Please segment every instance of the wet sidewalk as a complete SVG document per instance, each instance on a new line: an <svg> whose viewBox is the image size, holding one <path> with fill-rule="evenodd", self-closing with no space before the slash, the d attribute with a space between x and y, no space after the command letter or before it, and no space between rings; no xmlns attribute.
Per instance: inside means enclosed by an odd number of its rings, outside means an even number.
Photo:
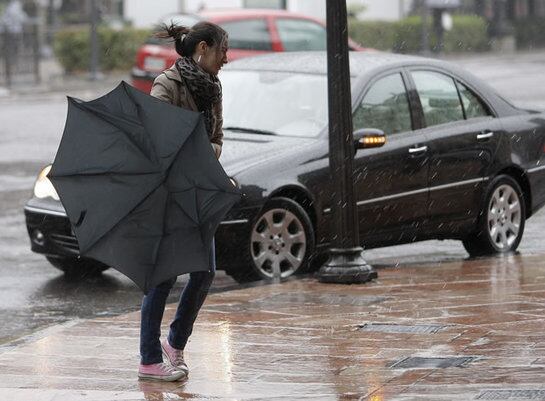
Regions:
<svg viewBox="0 0 545 401"><path fill-rule="evenodd" d="M207 300L186 351L191 374L187 382L163 384L137 381L139 312L117 317L74 322L49 329L13 344L0 354L0 399L13 401L144 400L305 400L545 400L545 262L542 256L520 256L421 265L385 266L379 270L379 280L367 285L341 285L321 284L310 278L213 294ZM173 317L174 305L168 305L164 323Z"/></svg>

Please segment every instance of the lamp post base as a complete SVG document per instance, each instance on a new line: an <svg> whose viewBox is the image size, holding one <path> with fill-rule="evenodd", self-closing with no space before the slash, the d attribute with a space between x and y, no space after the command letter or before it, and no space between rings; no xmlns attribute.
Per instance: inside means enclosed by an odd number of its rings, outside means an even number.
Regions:
<svg viewBox="0 0 545 401"><path fill-rule="evenodd" d="M339 249L337 248L330 249L330 256L327 262L322 266L317 274L319 281L325 283L354 284L359 284L368 282L378 277L377 272L369 265L365 261L362 256L363 248L359 247Z"/></svg>

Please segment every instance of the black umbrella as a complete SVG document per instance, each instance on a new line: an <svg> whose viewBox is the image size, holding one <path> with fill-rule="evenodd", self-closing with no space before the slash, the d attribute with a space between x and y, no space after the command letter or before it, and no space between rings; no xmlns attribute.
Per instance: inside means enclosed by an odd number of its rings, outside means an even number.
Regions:
<svg viewBox="0 0 545 401"><path fill-rule="evenodd" d="M68 97L68 115L62 139L49 176L61 199L78 241L81 255L93 258L115 268L130 278L145 292L167 279L185 273L208 270L210 265L209 255L213 235L225 214L240 198L240 191L234 186L216 158L206 132L202 115L173 106L141 92L124 82L105 96L88 102Z"/></svg>

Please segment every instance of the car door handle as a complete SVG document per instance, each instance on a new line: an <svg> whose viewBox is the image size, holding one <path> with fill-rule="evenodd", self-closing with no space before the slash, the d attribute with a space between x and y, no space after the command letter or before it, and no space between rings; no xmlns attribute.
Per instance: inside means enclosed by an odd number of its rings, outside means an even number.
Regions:
<svg viewBox="0 0 545 401"><path fill-rule="evenodd" d="M420 146L422 147L417 147L409 148L409 153L412 154L418 154L422 153L427 152L428 148L427 146Z"/></svg>
<svg viewBox="0 0 545 401"><path fill-rule="evenodd" d="M489 131L483 131L476 136L477 140L485 140L490 138L493 137L494 133L495 132Z"/></svg>

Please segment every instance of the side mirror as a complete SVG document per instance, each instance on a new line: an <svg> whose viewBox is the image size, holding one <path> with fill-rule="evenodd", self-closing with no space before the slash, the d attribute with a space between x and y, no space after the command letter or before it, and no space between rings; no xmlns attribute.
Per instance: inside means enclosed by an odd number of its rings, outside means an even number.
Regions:
<svg viewBox="0 0 545 401"><path fill-rule="evenodd" d="M356 153L358 149L362 149L382 147L386 142L386 136L384 132L379 129L369 128L357 129L353 134L354 142L354 150Z"/></svg>

